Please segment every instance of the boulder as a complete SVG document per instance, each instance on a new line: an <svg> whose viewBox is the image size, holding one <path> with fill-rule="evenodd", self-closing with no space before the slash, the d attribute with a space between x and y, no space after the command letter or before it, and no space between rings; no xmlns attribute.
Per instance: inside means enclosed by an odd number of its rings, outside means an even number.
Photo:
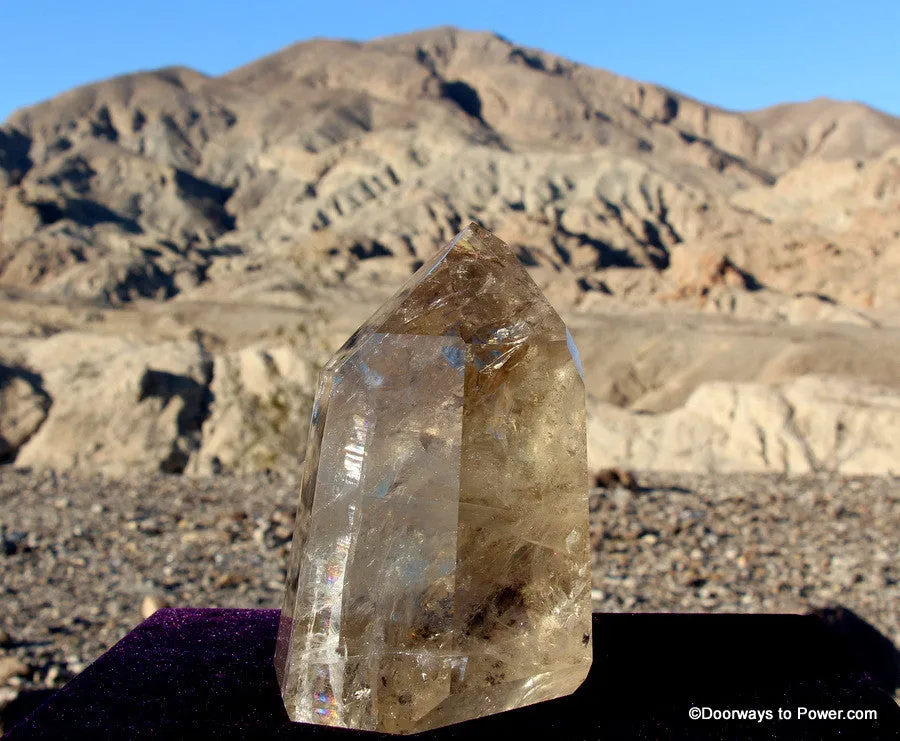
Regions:
<svg viewBox="0 0 900 741"><path fill-rule="evenodd" d="M207 414L209 363L196 342L180 341L151 344L128 338L72 331L63 332L46 339L22 344L30 366L40 371L53 404L43 424L22 448L16 460L18 465L63 469L86 468L114 475L137 472L182 472L199 442L200 427Z"/></svg>
<svg viewBox="0 0 900 741"><path fill-rule="evenodd" d="M0 364L0 461L7 462L15 460L18 451L35 433L44 421L51 404L51 399L43 389L41 377L23 368Z"/></svg>
<svg viewBox="0 0 900 741"><path fill-rule="evenodd" d="M188 472L199 475L257 471L269 469L299 469L303 460L314 393L316 372L308 354L297 350L288 345L274 346L254 346L215 357L211 389L213 397L211 415L203 427L203 440L199 451Z"/></svg>
<svg viewBox="0 0 900 741"><path fill-rule="evenodd" d="M674 286L674 291L666 298L682 298L706 296L713 288L722 287L733 289L746 289L751 287L753 283L752 279L738 268L720 249L680 246L672 251L667 276Z"/></svg>

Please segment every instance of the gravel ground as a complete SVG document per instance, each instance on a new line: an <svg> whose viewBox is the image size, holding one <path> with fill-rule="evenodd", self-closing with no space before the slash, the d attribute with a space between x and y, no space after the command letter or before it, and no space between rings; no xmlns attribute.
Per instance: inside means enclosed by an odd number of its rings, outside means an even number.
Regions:
<svg viewBox="0 0 900 741"><path fill-rule="evenodd" d="M142 611L158 606L279 607L296 503L296 478L273 476L201 479L162 476L125 480L8 470L0 474L0 710L18 697L61 686L142 620ZM843 605L873 625L896 645L900 644L900 478L842 478L821 476L795 479L756 475L701 476L637 474L639 489L595 489L591 495L595 611L805 612L816 607Z"/></svg>

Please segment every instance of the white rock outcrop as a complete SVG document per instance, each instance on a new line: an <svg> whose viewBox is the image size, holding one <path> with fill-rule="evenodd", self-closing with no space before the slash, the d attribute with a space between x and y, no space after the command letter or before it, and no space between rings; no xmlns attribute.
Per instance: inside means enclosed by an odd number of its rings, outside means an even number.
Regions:
<svg viewBox="0 0 900 741"><path fill-rule="evenodd" d="M803 376L782 384L711 382L698 387L683 406L662 414L637 413L608 404L598 404L589 409L588 428L590 464L597 469L615 465L631 468L696 472L727 472L746 471L797 474L825 471L859 475L900 474L900 394L890 389L863 385L847 379Z"/></svg>
<svg viewBox="0 0 900 741"><path fill-rule="evenodd" d="M103 471L112 475L146 471L181 472L199 440L199 431L206 403L208 364L198 344L187 341L150 344L133 339L80 332L63 332L47 339L22 345L29 365L42 375L45 389L53 401L45 421L21 449L15 465L66 469L79 467Z"/></svg>

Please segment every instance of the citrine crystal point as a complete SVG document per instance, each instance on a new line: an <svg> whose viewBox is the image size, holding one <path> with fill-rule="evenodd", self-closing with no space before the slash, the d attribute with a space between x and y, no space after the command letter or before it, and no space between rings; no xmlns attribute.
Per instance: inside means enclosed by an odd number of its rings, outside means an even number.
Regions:
<svg viewBox="0 0 900 741"><path fill-rule="evenodd" d="M347 341L322 370L316 397L280 623L275 662L285 706L291 720L392 733L414 733L570 694L585 680L592 659L584 384L576 351L566 327L508 246L484 228L471 224L429 261Z"/></svg>

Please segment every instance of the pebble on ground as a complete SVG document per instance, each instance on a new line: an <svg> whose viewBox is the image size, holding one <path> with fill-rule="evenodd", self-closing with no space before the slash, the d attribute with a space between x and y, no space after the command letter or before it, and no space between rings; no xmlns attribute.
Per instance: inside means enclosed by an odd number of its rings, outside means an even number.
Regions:
<svg viewBox="0 0 900 741"><path fill-rule="evenodd" d="M163 475L125 480L5 469L0 474L0 710L23 691L60 687L159 607L168 606L279 608L297 501L297 478L271 475L193 479ZM592 490L590 504L594 566L592 595L594 611L802 612L837 604L851 609L898 645L900 641L900 570L897 547L900 530L900 479L817 476L793 479L767 475L670 475L638 473L630 489L618 484Z"/></svg>

